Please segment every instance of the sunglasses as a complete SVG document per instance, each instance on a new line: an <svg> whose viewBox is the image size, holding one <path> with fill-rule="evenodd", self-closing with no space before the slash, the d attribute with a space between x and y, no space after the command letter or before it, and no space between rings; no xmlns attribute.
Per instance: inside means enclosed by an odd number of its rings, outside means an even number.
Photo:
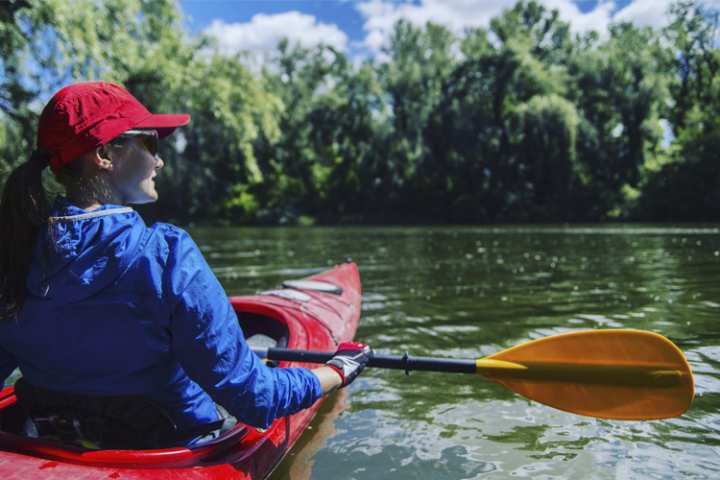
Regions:
<svg viewBox="0 0 720 480"><path fill-rule="evenodd" d="M132 129L124 132L110 142L112 144L122 143L133 138L139 138L148 152L155 156L158 154L159 140L159 136L156 130L149 129L145 130L137 129Z"/></svg>

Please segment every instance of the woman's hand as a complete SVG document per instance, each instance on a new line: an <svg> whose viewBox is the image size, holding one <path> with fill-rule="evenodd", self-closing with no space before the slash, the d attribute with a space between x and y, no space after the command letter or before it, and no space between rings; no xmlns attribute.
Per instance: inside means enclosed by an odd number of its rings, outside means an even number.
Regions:
<svg viewBox="0 0 720 480"><path fill-rule="evenodd" d="M344 342L339 345L335 354L326 364L326 366L312 370L320 381L324 395L338 388L347 386L360 374L372 357L373 351L369 346L361 343L351 342Z"/></svg>

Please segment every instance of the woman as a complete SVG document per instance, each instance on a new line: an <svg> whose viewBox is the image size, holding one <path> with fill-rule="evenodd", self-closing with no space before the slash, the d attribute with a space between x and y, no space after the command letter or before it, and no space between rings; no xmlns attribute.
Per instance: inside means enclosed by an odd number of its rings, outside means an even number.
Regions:
<svg viewBox="0 0 720 480"><path fill-rule="evenodd" d="M248 348L228 298L191 237L181 229L163 222L147 227L137 213L126 205L153 202L158 198L154 179L164 164L157 151L159 140L190 121L189 115L153 114L121 86L106 81L72 84L56 93L40 115L37 150L7 178L0 208L0 221L6 232L0 241L0 381L19 366L24 378L16 388L19 400L43 432L57 436L68 424L76 442L103 447L190 444L217 428L221 419L215 401L244 423L265 428L276 418L311 406L321 395L348 384L361 372L372 352L363 344L342 344L327 365L314 369L268 369ZM48 165L67 192L49 207L41 181L42 170ZM147 421L129 428L116 412L147 411L148 405L156 406L161 415L146 415ZM149 426L150 419L167 418L167 423Z"/></svg>

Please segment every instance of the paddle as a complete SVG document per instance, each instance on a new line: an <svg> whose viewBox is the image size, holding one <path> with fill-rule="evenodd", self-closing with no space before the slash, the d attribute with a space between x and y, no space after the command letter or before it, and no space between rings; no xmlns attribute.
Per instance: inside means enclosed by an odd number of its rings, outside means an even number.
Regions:
<svg viewBox="0 0 720 480"><path fill-rule="evenodd" d="M692 373L683 353L667 338L651 332L627 329L581 331L555 335L523 343L485 358L471 360L383 355L376 354L367 366L409 371L416 370L452 373L477 373L506 387L530 399L571 413L609 419L636 420L658 419L679 416L689 408L694 394ZM334 353L274 348L254 351L261 357L279 361L292 361L312 363L325 363Z"/></svg>

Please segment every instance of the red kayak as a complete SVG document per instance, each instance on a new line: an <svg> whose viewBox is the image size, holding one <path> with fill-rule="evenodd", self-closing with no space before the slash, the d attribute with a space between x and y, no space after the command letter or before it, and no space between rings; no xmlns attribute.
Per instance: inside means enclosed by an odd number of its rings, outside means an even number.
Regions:
<svg viewBox="0 0 720 480"><path fill-rule="evenodd" d="M53 479L92 480L97 479L262 479L268 476L309 425L321 404L322 399L310 408L294 415L276 420L265 432L240 423L213 441L191 448L179 447L156 450L87 450L23 436L13 432L11 426L22 424L22 414L16 404L12 386L0 391L0 474L2 480ZM246 337L271 338L282 346L294 349L333 351L339 342L353 340L360 314L360 280L356 264L348 263L299 281L284 282L283 287L256 295L230 298ZM309 364L281 362L279 367L298 366L317 367Z"/></svg>

